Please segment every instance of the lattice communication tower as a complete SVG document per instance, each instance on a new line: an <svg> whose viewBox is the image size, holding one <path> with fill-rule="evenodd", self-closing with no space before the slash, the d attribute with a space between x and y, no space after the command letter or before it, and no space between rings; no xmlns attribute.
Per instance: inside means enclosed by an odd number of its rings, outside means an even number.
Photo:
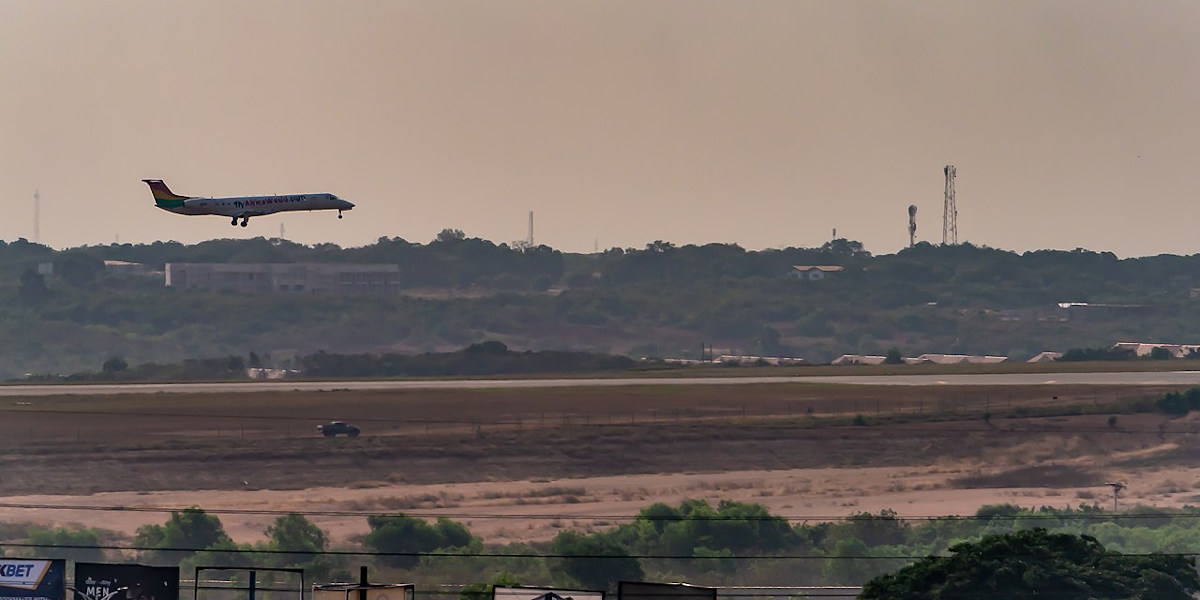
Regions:
<svg viewBox="0 0 1200 600"><path fill-rule="evenodd" d="M954 165L948 165L944 167L945 181L945 193L943 223L943 232L942 245L958 245L957 224L957 211L955 201L955 185L956 169Z"/></svg>

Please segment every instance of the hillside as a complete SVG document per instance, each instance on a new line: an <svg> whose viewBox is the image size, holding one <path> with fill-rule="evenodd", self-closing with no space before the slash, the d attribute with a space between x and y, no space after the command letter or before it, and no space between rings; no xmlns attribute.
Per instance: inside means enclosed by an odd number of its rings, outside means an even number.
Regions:
<svg viewBox="0 0 1200 600"><path fill-rule="evenodd" d="M1017 253L975 246L937 247L925 244L892 255L872 256L856 242L838 239L822 247L748 251L734 245L682 246L657 241L643 249L614 249L591 255L564 254L543 245L523 252L447 229L428 245L386 238L366 247L306 246L278 240L216 240L194 245L166 242L82 247L58 251L22 240L0 244L0 376L96 370L105 359L118 355L133 364L255 353L278 367L312 352L412 352L454 349L492 338L518 349L574 349L644 356L696 356L703 342L722 352L799 356L818 363L845 353L884 353L893 346L910 355L928 352L1008 355L1021 360L1042 350L1100 346L1117 341L1200 342L1200 301L1191 297L1200 282L1200 256L1161 256L1125 259L1085 250ZM401 293L383 296L300 293L256 293L164 287L161 271L167 262L261 263L363 263L399 265ZM797 280L793 265L835 265L845 268L820 281ZM121 276L105 270L106 259L144 264L152 275ZM1060 302L1093 304L1060 309Z"/></svg>

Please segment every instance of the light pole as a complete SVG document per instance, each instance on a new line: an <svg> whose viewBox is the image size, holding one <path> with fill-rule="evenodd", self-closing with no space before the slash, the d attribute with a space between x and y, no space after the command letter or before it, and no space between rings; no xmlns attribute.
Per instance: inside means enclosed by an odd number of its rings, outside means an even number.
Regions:
<svg viewBox="0 0 1200 600"><path fill-rule="evenodd" d="M1113 499L1114 507L1113 511L1114 513L1118 512L1118 496L1120 491L1126 487L1123 483L1117 482L1107 482L1104 484L1113 488Z"/></svg>

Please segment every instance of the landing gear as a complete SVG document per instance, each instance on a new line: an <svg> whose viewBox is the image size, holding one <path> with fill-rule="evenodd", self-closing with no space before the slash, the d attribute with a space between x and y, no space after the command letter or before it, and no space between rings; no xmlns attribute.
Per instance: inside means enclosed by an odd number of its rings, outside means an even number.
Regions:
<svg viewBox="0 0 1200 600"><path fill-rule="evenodd" d="M248 217L243 217L241 221L240 226L244 228L247 227L248 223Z"/></svg>
<svg viewBox="0 0 1200 600"><path fill-rule="evenodd" d="M338 218L341 219L343 218L342 212L340 209L338 212Z"/></svg>
<svg viewBox="0 0 1200 600"><path fill-rule="evenodd" d="M237 217L233 217L232 221L231 222L231 226L236 226L238 222L238 221Z"/></svg>

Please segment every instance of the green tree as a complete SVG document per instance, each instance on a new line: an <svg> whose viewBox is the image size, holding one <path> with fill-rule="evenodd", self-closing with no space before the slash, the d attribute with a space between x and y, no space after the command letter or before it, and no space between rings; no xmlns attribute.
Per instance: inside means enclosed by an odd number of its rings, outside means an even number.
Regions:
<svg viewBox="0 0 1200 600"><path fill-rule="evenodd" d="M135 537L135 545L152 549L149 554L152 558L183 560L202 550L230 548L235 546L224 530L220 520L197 507L190 507L178 512L172 512L170 517L164 525L147 524L138 528Z"/></svg>
<svg viewBox="0 0 1200 600"><path fill-rule="evenodd" d="M101 542L98 530L88 528L78 529L61 528L35 529L29 532L29 543L52 547L41 550L42 554L50 558L61 558L85 562L101 562L105 560L104 551L100 548Z"/></svg>
<svg viewBox="0 0 1200 600"><path fill-rule="evenodd" d="M328 542L325 532L301 514L292 513L278 517L265 531L272 549L303 552L315 554L325 550Z"/></svg>
<svg viewBox="0 0 1200 600"><path fill-rule="evenodd" d="M109 377L114 376L118 373L125 371L128 367L127 361L121 357L117 356L113 356L104 361L102 365L102 373Z"/></svg>
<svg viewBox="0 0 1200 600"><path fill-rule="evenodd" d="M44 276L30 268L24 271L20 277L18 294L21 301L28 306L39 306L45 303L49 298L50 294L46 285Z"/></svg>
<svg viewBox="0 0 1200 600"><path fill-rule="evenodd" d="M504 572L497 576L489 583L474 583L465 586L460 593L459 600L492 600L492 590L494 586L519 586L520 582L515 576L508 572Z"/></svg>
<svg viewBox="0 0 1200 600"><path fill-rule="evenodd" d="M885 364L895 365L904 364L904 358L901 352L898 348L893 347L887 351L885 359Z"/></svg>
<svg viewBox="0 0 1200 600"><path fill-rule="evenodd" d="M277 566L303 568L315 579L328 578L333 565L321 554L328 547L328 538L325 532L301 514L292 513L278 517L264 532L268 538L265 548L275 551L294 551L298 554L289 554L275 555Z"/></svg>
<svg viewBox="0 0 1200 600"><path fill-rule="evenodd" d="M619 543L607 536L587 536L575 531L564 531L555 537L551 545L551 553L559 557L551 560L551 570L565 574L578 583L588 589L601 589L614 591L619 581L635 581L643 579L645 575L638 560L628 554Z"/></svg>
<svg viewBox="0 0 1200 600"><path fill-rule="evenodd" d="M859 598L897 600L943 600L967 598L1021 598L1046 597L1085 600L1097 598L1173 600L1191 600L1193 592L1200 591L1200 578L1189 557L1178 555L1160 555L1132 556L1109 552L1093 537L1067 534L1051 534L1042 528L1006 534L986 536L977 543L963 543L951 547L949 556L929 557L893 573L875 578L865 585Z"/></svg>
<svg viewBox="0 0 1200 600"><path fill-rule="evenodd" d="M402 568L410 568L418 564L421 553L444 549L459 548L470 545L475 539L463 524L440 517L433 526L421 519L400 515L391 516L369 516L368 521L371 531L364 539L364 545L377 552L394 554L380 558L383 562L389 565Z"/></svg>

